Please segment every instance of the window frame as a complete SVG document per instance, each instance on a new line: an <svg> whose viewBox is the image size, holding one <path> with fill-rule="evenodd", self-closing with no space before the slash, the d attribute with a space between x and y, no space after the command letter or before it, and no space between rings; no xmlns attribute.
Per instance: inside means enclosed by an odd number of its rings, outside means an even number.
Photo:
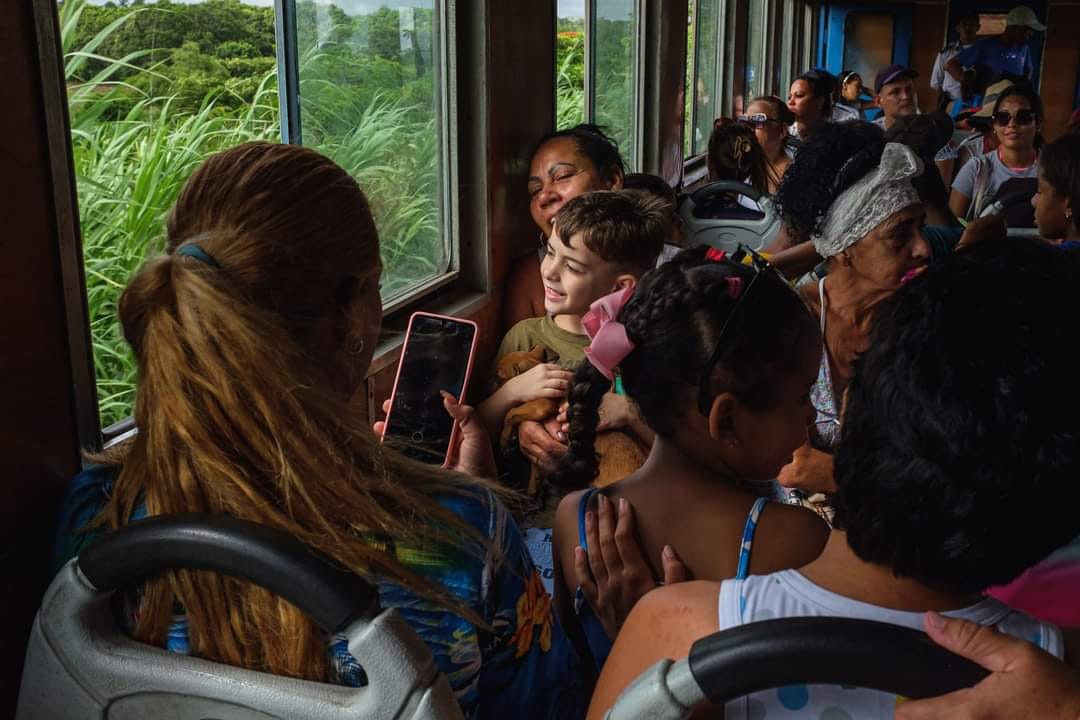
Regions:
<svg viewBox="0 0 1080 720"><path fill-rule="evenodd" d="M713 0L717 3L715 31L715 53L713 59L716 68L714 85L711 89L715 98L720 102L715 106L719 116L729 115L731 102L724 90L731 86L730 69L726 61L732 45L729 39L729 29L728 14L737 0ZM692 73L687 82L691 111L688 123L691 130L695 127L698 119L698 108L693 96L696 91L698 75L698 59L697 50L700 45L700 5L703 0L690 0L693 6L694 34L694 55L691 61ZM706 178L708 173L706 159L708 150L694 154L692 138L689 157L684 157L683 188L688 187ZM688 124L684 122L684 132Z"/></svg>
<svg viewBox="0 0 1080 720"><path fill-rule="evenodd" d="M57 245L62 285L58 290L65 320L74 416L73 421L79 448L95 452L102 447L102 431L86 287L82 235L77 195L67 90L64 80L64 59L60 32L57 0L33 0L32 13L42 91L43 121L50 163Z"/></svg>
<svg viewBox="0 0 1080 720"><path fill-rule="evenodd" d="M643 167L644 149L644 114L643 101L645 93L645 24L646 0L632 0L633 26L631 32L632 46L631 70L633 74L632 91L633 95L630 136L633 144L633 152L628 154L620 147L620 153L629 173L638 171ZM597 0L585 0L584 45L584 112L585 122L596 124L596 100L597 82L595 77L597 69L596 52Z"/></svg>
<svg viewBox="0 0 1080 720"><path fill-rule="evenodd" d="M447 256L445 270L411 285L405 293L383 299L383 319L402 313L410 313L439 291L455 285L462 277L460 210L458 206L458 141L457 65L456 4L453 0L432 0L438 23L433 54L438 54L439 72L435 79L436 110L438 114L440 195L440 233ZM299 51L297 39L296 0L274 0L278 63L280 124L283 143L302 144L303 130L300 96Z"/></svg>
<svg viewBox="0 0 1080 720"><path fill-rule="evenodd" d="M486 15L480 0L433 0L439 15L438 55L441 66L438 81L442 219L440 226L449 246L446 272L415 285L410 291L383 304L383 319L387 334L381 337L369 370L369 377L397 361L403 340L401 331L411 312L420 309L448 314L475 315L491 304L491 274L487 216L473 207L484 202L481 196L464 208L458 189L460 160L464 155L472 168L485 166L484 125L463 130L459 122L460 106L482 112L483 100L472 87L470 97L458 99L459 72L483 73L485 60L482 44L471 50L459 45L458 15L461 11L470 24L470 36L482 36ZM80 447L94 452L135 428L131 415L103 428L96 388L97 382L87 304L82 235L76 191L72 144L56 0L31 0L46 112L44 119L49 140L63 285L62 298L66 320L77 437ZM301 139L298 48L296 42L296 0L274 0L275 32L281 142L298 144ZM472 239L462 243L462 215L469 217ZM486 188L486 175L476 180L477 188Z"/></svg>
<svg viewBox="0 0 1080 720"><path fill-rule="evenodd" d="M752 97L762 94L768 94L771 85L770 80L772 65L768 50L768 44L772 3L768 0L748 0L744 29L747 42L745 59L743 65L744 89L744 103L748 105ZM755 56L751 56L751 51L753 47L751 40L751 30L755 19L754 7L755 3L760 3L758 10L761 28L760 46ZM757 68L757 78L758 88L752 88L746 76L746 69L752 65Z"/></svg>

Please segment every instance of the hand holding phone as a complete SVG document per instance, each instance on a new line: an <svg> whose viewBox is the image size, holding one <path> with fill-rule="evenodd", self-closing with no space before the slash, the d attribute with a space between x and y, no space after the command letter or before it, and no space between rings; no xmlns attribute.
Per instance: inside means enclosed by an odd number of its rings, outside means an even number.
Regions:
<svg viewBox="0 0 1080 720"><path fill-rule="evenodd" d="M447 466L449 452L458 431L458 423L444 404L444 392L461 399L470 375L476 340L477 327L472 321L420 312L411 316L382 435L383 440L405 454L425 462Z"/></svg>
<svg viewBox="0 0 1080 720"><path fill-rule="evenodd" d="M458 430L449 448L445 467L474 477L496 480L498 476L498 469L493 450L491 438L477 412L473 407L461 403L448 393L443 393L444 405L448 414L457 422ZM381 437L384 431L385 421L381 420L373 424L373 431ZM382 404L383 414L389 413L391 399L387 398Z"/></svg>

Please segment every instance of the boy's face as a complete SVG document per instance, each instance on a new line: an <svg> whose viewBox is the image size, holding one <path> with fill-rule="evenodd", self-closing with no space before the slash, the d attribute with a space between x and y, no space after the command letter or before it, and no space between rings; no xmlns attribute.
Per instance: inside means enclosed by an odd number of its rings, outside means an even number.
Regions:
<svg viewBox="0 0 1080 720"><path fill-rule="evenodd" d="M605 295L636 282L636 276L621 270L618 266L601 258L587 247L580 239L571 238L572 246L566 244L559 236L557 228L553 228L541 265L541 275L545 291L545 310L551 315L583 316L588 310L591 304Z"/></svg>

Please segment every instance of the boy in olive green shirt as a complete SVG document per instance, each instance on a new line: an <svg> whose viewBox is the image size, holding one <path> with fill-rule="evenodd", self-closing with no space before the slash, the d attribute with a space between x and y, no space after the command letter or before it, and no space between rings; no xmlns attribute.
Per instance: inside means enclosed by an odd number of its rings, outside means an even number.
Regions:
<svg viewBox="0 0 1080 720"><path fill-rule="evenodd" d="M584 359L584 350L590 342L580 321L593 302L616 290L635 286L638 277L654 266L664 244L670 220L670 210L661 200L641 191L603 191L583 194L567 202L553 218L553 231L546 245L541 267L547 315L518 322L505 336L498 351L496 362L508 353L543 347L548 361L509 380L477 408L493 437L499 435L506 413L513 407L540 397L561 398L566 395L573 369Z"/></svg>

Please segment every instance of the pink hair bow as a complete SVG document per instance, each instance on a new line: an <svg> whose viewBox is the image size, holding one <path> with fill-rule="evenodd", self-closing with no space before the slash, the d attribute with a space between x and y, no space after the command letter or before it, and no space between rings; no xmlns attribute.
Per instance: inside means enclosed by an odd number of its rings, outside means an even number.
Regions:
<svg viewBox="0 0 1080 720"><path fill-rule="evenodd" d="M617 320L619 312L633 294L633 287L628 287L607 295L592 303L589 310L582 318L582 324L592 343L584 351L589 362L607 378L614 381L614 370L634 348L626 332L625 326Z"/></svg>

